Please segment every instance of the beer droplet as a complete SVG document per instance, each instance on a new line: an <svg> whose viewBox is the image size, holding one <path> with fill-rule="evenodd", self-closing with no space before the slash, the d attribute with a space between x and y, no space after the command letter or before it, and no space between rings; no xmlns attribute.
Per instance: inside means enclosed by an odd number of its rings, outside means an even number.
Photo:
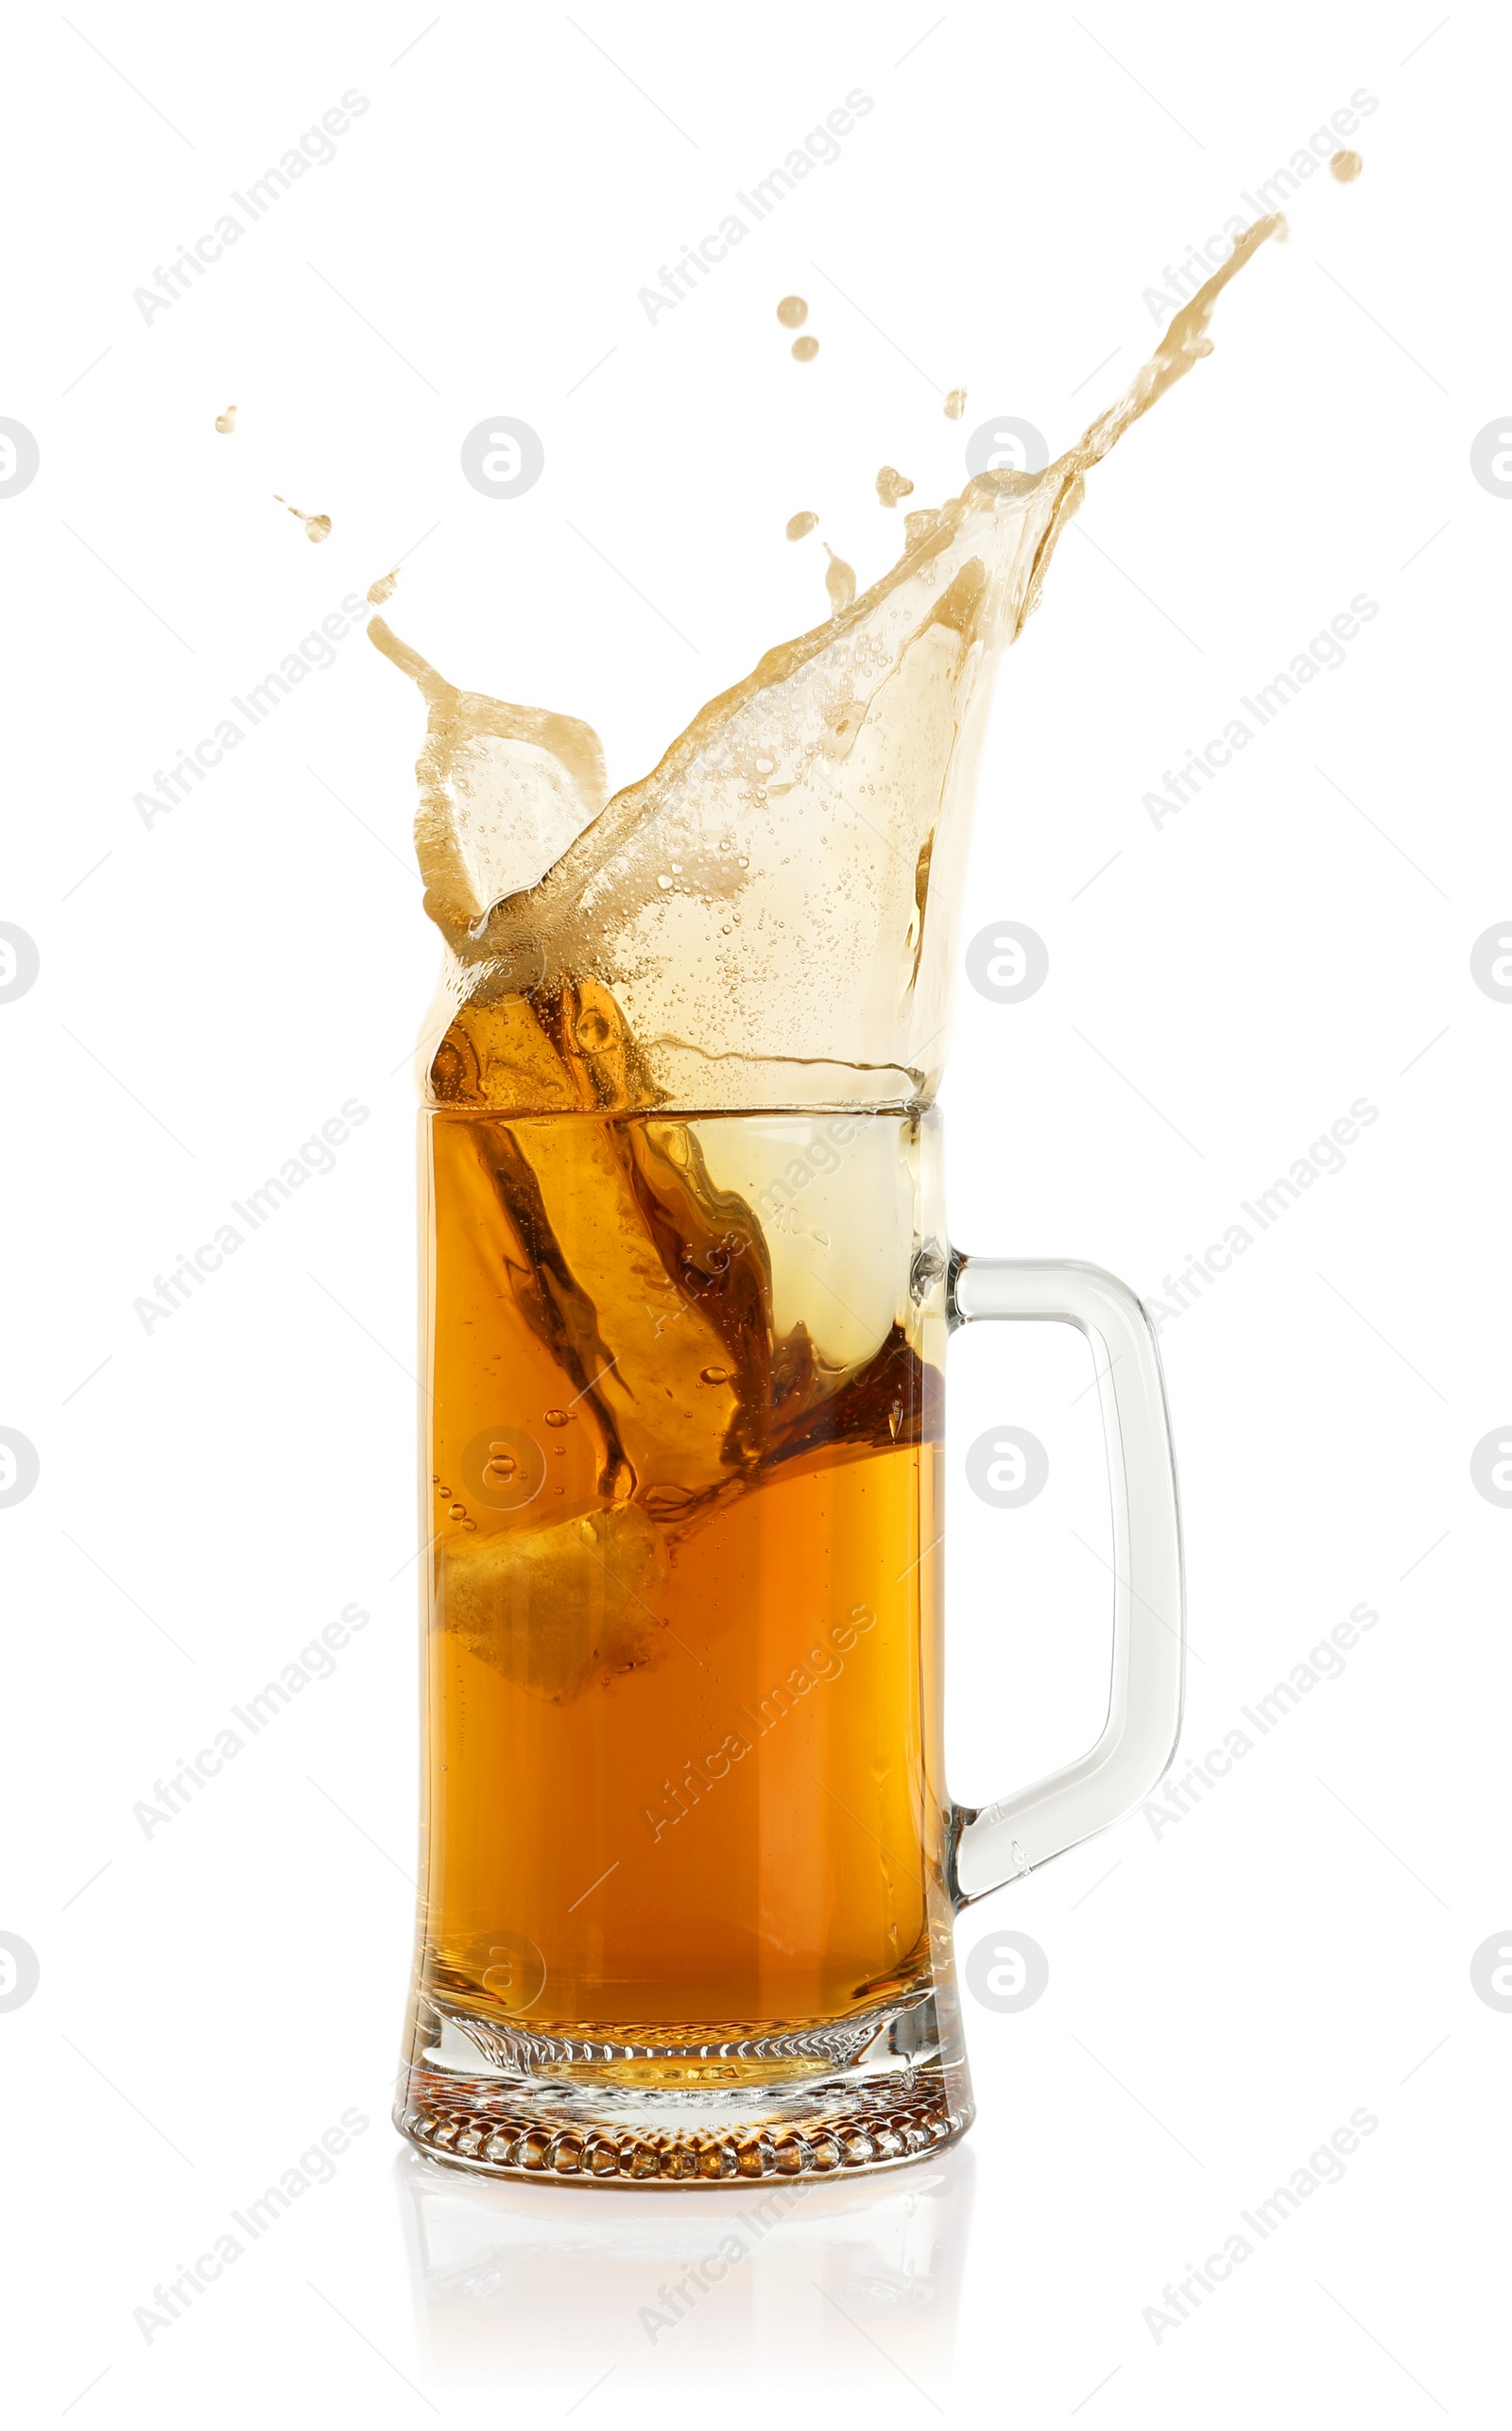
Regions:
<svg viewBox="0 0 1512 2431"><path fill-rule="evenodd" d="M1329 166L1332 174L1338 182L1345 183L1351 182L1360 176L1363 166L1362 156L1351 150L1342 149L1331 157Z"/></svg>
<svg viewBox="0 0 1512 2431"><path fill-rule="evenodd" d="M790 518L785 527L785 536L789 542L797 542L816 527L819 520L816 512L804 509Z"/></svg>
<svg viewBox="0 0 1512 2431"><path fill-rule="evenodd" d="M381 605L387 601L395 590L399 578L399 570L395 568L375 581L369 589L366 595L370 604Z"/></svg>
<svg viewBox="0 0 1512 2431"><path fill-rule="evenodd" d="M884 465L876 475L876 490L880 502L886 508L895 508L902 498L912 493L915 484L889 465Z"/></svg>
<svg viewBox="0 0 1512 2431"><path fill-rule="evenodd" d="M967 392L965 388L954 388L946 397L943 408L946 418L955 421L960 420L964 414L967 399Z"/></svg>
<svg viewBox="0 0 1512 2431"><path fill-rule="evenodd" d="M215 418L215 429L221 435L231 435L235 429L237 407L233 403Z"/></svg>
<svg viewBox="0 0 1512 2431"><path fill-rule="evenodd" d="M782 326L790 328L799 328L807 319L808 307L806 300L797 295L790 295L782 299L777 307L777 316Z"/></svg>
<svg viewBox="0 0 1512 2431"><path fill-rule="evenodd" d="M819 341L812 336L805 335L795 340L791 352L795 360L805 363L815 359L819 350Z"/></svg>
<svg viewBox="0 0 1512 2431"><path fill-rule="evenodd" d="M856 579L854 570L849 563L835 557L833 551L825 543L826 553L830 560L826 573L826 586L832 604L832 613L839 613L850 605L855 596Z"/></svg>
<svg viewBox="0 0 1512 2431"><path fill-rule="evenodd" d="M288 512L304 525L307 539L316 543L321 543L329 536L332 529L332 522L329 515L321 514L308 515L284 499L280 493L274 493L276 503L285 504Z"/></svg>

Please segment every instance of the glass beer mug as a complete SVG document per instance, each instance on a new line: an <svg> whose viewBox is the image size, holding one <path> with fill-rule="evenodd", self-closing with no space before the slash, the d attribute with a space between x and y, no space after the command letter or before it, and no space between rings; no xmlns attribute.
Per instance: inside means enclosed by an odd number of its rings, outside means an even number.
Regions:
<svg viewBox="0 0 1512 2431"><path fill-rule="evenodd" d="M904 556L872 591L705 708L648 778L608 802L597 738L576 720L455 691L375 619L372 637L421 687L430 709L416 839L447 959L425 1078L425 1818L416 1974L398 2124L422 2150L476 2171L610 2183L774 2178L892 2166L958 2135L973 2115L951 1943L955 1911L1122 1817L1161 1773L1179 1727L1181 1588L1175 1482L1156 1346L1134 1295L1092 1266L963 1257L947 1244L934 1096L943 1059L974 763L998 649L1019 630L1084 458L1036 474L987 474L942 510L910 517ZM1111 1700L1102 1735L1077 1762L981 1811L952 1803L941 1754L942 1365L953 1328L999 1319L1069 1321L1094 1351L1110 1470L1115 1574Z"/></svg>

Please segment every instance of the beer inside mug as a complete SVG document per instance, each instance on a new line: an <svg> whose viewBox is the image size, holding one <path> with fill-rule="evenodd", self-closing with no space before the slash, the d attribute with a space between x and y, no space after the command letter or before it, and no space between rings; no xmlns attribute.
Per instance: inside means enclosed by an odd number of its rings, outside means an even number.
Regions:
<svg viewBox="0 0 1512 2431"><path fill-rule="evenodd" d="M429 1129L436 1250L432 1310L434 1608L426 1659L431 1716L425 1986L449 2014L491 2026L500 2056L549 2037L561 2073L646 2086L730 2086L826 2073L840 2027L929 1990L932 1906L942 1922L936 1474L939 1379L916 1284L920 1147L915 1120L847 1111L827 1115L439 1117Z"/></svg>

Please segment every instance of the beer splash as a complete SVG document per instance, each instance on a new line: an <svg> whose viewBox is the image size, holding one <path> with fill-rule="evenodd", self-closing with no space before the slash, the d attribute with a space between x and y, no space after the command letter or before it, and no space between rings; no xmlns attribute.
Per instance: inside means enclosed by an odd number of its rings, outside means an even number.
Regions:
<svg viewBox="0 0 1512 2431"><path fill-rule="evenodd" d="M801 363L807 363L816 358L819 351L819 341L811 335L802 335L795 340L790 351L794 359Z"/></svg>
<svg viewBox="0 0 1512 2431"><path fill-rule="evenodd" d="M775 1221L771 1211L799 1138L792 1123L472 1115L434 1118L426 1184L434 1211L432 1474L439 1505L436 1548L438 1621L453 1646L537 1700L564 1705L627 1673L661 1664L686 1635L701 1633L698 1594L683 1612L692 1578L754 1524L745 1507L779 1487L795 1511L817 1500L816 1560L835 1490L814 1476L879 1458L908 1471L937 1419L937 1382L910 1337L914 1309L897 1310L897 1277L909 1269L899 1220L908 1172L907 1122L853 1115L813 1148L810 1188L828 1214L822 1233ZM513 1501L479 1494L477 1452L505 1387L514 1397L513 1441L540 1446ZM844 1302L825 1281L826 1254L839 1240L847 1262Z"/></svg>
<svg viewBox="0 0 1512 2431"><path fill-rule="evenodd" d="M912 480L903 475L890 465L885 465L878 472L875 485L880 503L886 508L895 508L903 497L912 494L915 486Z"/></svg>
<svg viewBox="0 0 1512 2431"><path fill-rule="evenodd" d="M318 544L328 538L332 529L332 520L328 514L307 514L284 499L280 493L273 493L276 503L285 504L287 512L304 525L306 536L311 543Z"/></svg>
<svg viewBox="0 0 1512 2431"><path fill-rule="evenodd" d="M392 595L399 581L399 569L396 567L373 582L369 588L366 595L369 603L376 606L386 604Z"/></svg>
<svg viewBox="0 0 1512 2431"><path fill-rule="evenodd" d="M215 427L219 435L231 435L234 431L236 423L237 406L233 404L229 405L215 418Z"/></svg>
<svg viewBox="0 0 1512 2431"><path fill-rule="evenodd" d="M816 528L819 519L816 513L810 510L802 510L790 518L785 527L785 537L790 542L797 542Z"/></svg>
<svg viewBox="0 0 1512 2431"><path fill-rule="evenodd" d="M853 567L836 556L828 543L824 543L826 555L829 560L825 578L827 590L832 605L832 614L838 615L850 606L855 596L856 578Z"/></svg>
<svg viewBox="0 0 1512 2431"><path fill-rule="evenodd" d="M522 1112L928 1104L942 1070L952 990L955 907L964 874L972 788L996 664L1037 603L1050 559L1092 467L1211 347L1207 332L1218 294L1284 222L1275 214L1257 221L1171 323L1126 391L1042 473L987 472L940 507L907 514L902 556L875 584L812 630L769 650L750 674L703 707L649 774L608 798L601 746L582 721L456 689L375 616L369 638L420 685L429 709L416 838L429 912L446 940L441 995L427 1034L441 1037L423 1083L431 1104Z"/></svg>
<svg viewBox="0 0 1512 2431"><path fill-rule="evenodd" d="M1362 156L1351 150L1342 149L1331 157L1329 166L1331 173L1338 182L1347 183L1354 181L1360 175L1364 165Z"/></svg>
<svg viewBox="0 0 1512 2431"><path fill-rule="evenodd" d="M953 421L959 421L964 414L967 399L967 390L963 388L958 388L950 391L944 401L943 411L946 417Z"/></svg>

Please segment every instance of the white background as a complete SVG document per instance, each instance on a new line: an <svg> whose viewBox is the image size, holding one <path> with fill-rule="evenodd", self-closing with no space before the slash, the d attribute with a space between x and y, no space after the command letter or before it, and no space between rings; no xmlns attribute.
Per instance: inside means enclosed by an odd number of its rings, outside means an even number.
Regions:
<svg viewBox="0 0 1512 2431"><path fill-rule="evenodd" d="M4 1928L38 1953L40 1989L0 2018L6 2077L8 2386L17 2422L640 2420L677 2401L752 2421L800 2382L812 2422L862 2404L1022 2423L1488 2420L1504 2388L1507 2016L1471 1990L1471 1953L1508 1927L1506 1547L1512 1518L1471 1486L1471 1447L1506 1420L1505 1007L1471 982L1469 947L1512 905L1500 683L1510 505L1471 477L1471 440L1505 409L1503 22L1487 7L1036 9L922 6L496 9L483 5L101 9L14 18L4 91L7 340L0 408L38 438L39 477L0 508L9 844L0 915L36 939L42 975L1 1012L9 1173L2 1422L37 1445L41 1483L0 1519L7 1570ZM146 827L132 799L347 595L405 558L390 620L456 681L591 719L617 785L643 772L698 704L825 610L819 544L782 539L801 506L868 583L900 543L871 487L890 460L927 504L960 488L965 436L1013 413L1063 447L1150 349L1149 289L1362 89L1361 181L1308 181L1292 222L1221 301L1212 356L1101 468L1000 687L963 932L1013 918L1047 940L1050 979L1016 1008L962 991L946 1102L954 1235L976 1250L1091 1257L1152 1296L1361 1096L1380 1111L1352 1150L1161 1336L1183 1478L1194 1654L1183 1756L1201 1755L1360 1602L1380 1615L1349 1658L1176 1824L1140 1817L961 1920L962 1954L999 1924L1043 1944L1050 1988L1022 2015L968 2006L980 2121L944 2164L811 2198L687 2323L651 2344L637 2313L720 2233L708 2199L472 2186L409 2157L386 2123L410 1940L414 1816L413 1045L437 958L408 853L419 701L357 632L176 810ZM1018 1330L954 1353L953 1456L997 1420L1041 1435L1052 1484L1020 1514L954 1500L952 1764L959 1795L998 1795L1095 1732L1106 1581L1094 1557L1101 1488L1076 1349ZM132 1805L349 1603L371 1615L336 1665L172 1823L145 1838ZM132 1302L350 1097L370 1110L336 1160L176 1315L145 1333ZM1157 830L1141 798L1363 591L1380 613L1198 802ZM650 325L636 294L857 87L876 107L695 295ZM336 2172L149 2341L132 2314L350 2107L370 2121ZM132 295L351 89L370 107L189 293L146 322ZM1174 2330L1143 2318L1358 2109L1379 2122L1348 2164ZM507 504L463 483L463 434L504 412L541 433L545 475ZM797 368L772 307L803 292L821 355ZM334 522L315 549L270 493Z"/></svg>

